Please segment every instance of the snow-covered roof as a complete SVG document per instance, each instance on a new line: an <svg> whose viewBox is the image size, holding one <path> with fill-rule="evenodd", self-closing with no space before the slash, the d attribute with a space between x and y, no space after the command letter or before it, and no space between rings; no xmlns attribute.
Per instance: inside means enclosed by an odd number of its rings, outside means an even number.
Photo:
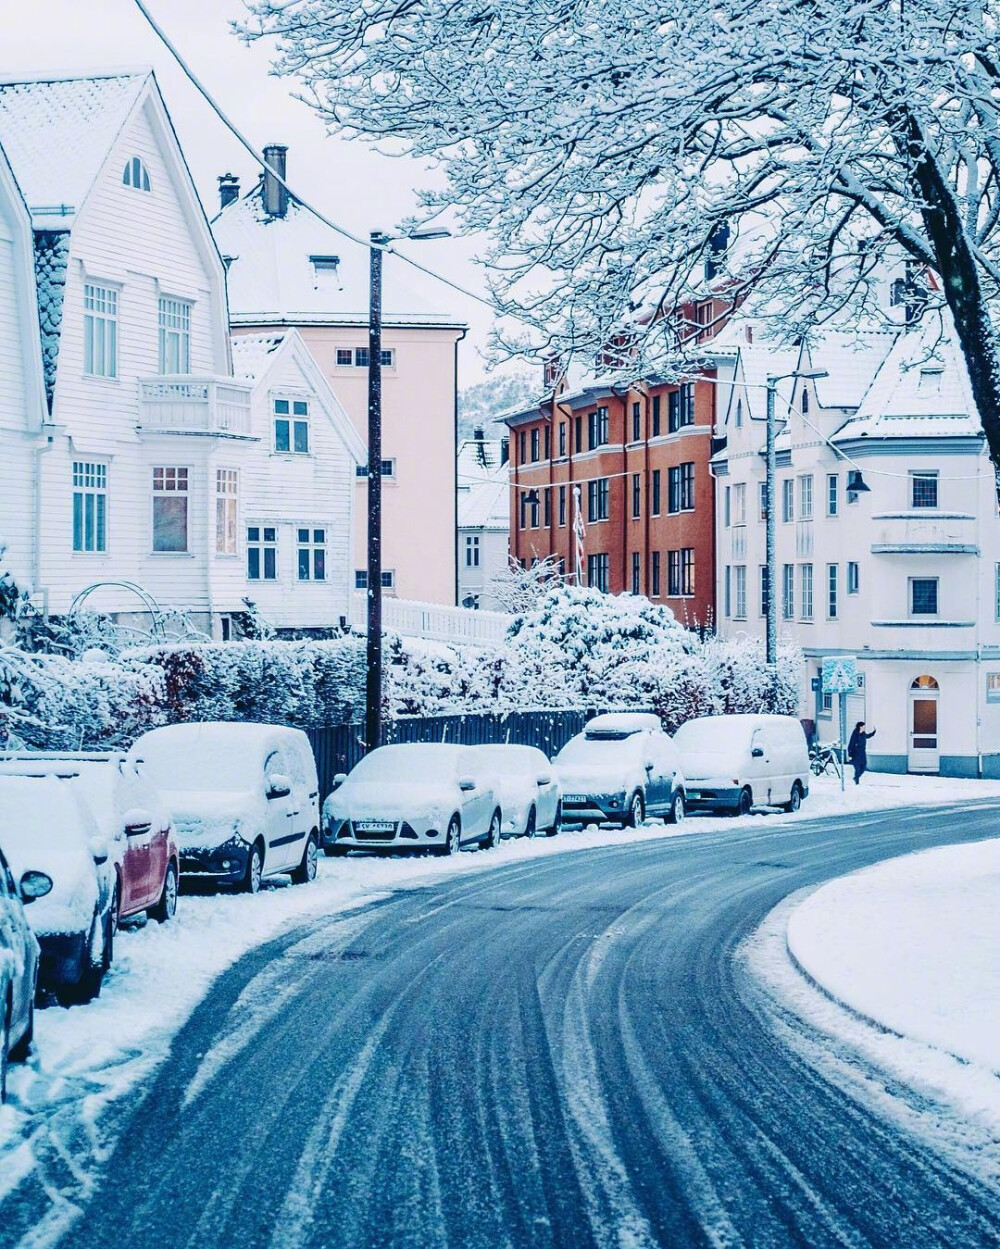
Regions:
<svg viewBox="0 0 1000 1249"><path fill-rule="evenodd" d="M820 407L855 409L861 403L875 374L891 349L896 331L825 332L803 349L802 371L824 371L828 376L815 379L812 383Z"/></svg>
<svg viewBox="0 0 1000 1249"><path fill-rule="evenodd" d="M223 209L211 223L217 244L228 263L228 285L230 312L233 325L312 324L367 326L369 318L369 251L330 228L293 199L289 203L285 217L271 217L264 209L261 180L244 196ZM435 280L421 276L389 253L383 257L383 324L463 328L463 319L442 309L442 288ZM322 266L317 269L313 258L322 258Z"/></svg>
<svg viewBox="0 0 1000 1249"><path fill-rule="evenodd" d="M271 334L249 334L232 336L231 345L234 377L239 380L256 381L268 366L271 358L285 340L285 332Z"/></svg>
<svg viewBox="0 0 1000 1249"><path fill-rule="evenodd" d="M150 75L149 71L71 78L58 78L30 81L0 78L0 139L28 205L36 228L65 228L88 194L115 140Z"/></svg>
<svg viewBox="0 0 1000 1249"><path fill-rule="evenodd" d="M457 458L459 483L467 483L492 477L496 470L502 466L503 453L501 440L481 439L473 438L463 440L460 445Z"/></svg>
<svg viewBox="0 0 1000 1249"><path fill-rule="evenodd" d="M466 439L460 444L457 466L458 498L458 529L481 529L505 531L509 528L509 485L507 464L502 462L501 442L497 440Z"/></svg>

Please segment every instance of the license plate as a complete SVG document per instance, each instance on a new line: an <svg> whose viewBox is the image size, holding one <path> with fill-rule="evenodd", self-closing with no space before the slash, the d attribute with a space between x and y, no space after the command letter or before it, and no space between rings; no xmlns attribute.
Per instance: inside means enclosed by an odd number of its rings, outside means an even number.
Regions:
<svg viewBox="0 0 1000 1249"><path fill-rule="evenodd" d="M395 822L383 820L360 820L354 822L356 829L360 831L381 832L390 832L395 830Z"/></svg>
<svg viewBox="0 0 1000 1249"><path fill-rule="evenodd" d="M583 794L568 794L564 796L564 802L579 804L586 804L589 800L588 796Z"/></svg>

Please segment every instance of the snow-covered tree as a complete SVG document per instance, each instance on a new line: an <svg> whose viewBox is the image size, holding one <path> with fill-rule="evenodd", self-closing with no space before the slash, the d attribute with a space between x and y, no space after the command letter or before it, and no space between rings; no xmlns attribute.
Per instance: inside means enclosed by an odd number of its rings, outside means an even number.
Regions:
<svg viewBox="0 0 1000 1249"><path fill-rule="evenodd" d="M488 595L497 605L497 610L514 615L522 614L532 609L543 595L563 581L558 558L554 556L548 556L524 567L512 557L508 558L507 566L489 579L486 587Z"/></svg>
<svg viewBox="0 0 1000 1249"><path fill-rule="evenodd" d="M773 315L792 338L848 308L855 318L875 310L885 263L912 262L899 298L926 317L945 307L954 321L994 460L1000 466L1000 347L990 310L1000 289L1000 0L800 0L796 2L589 0L410 0L249 0L245 36L276 38L276 71L300 78L306 97L332 127L399 146L444 168L446 179L425 196L429 214L455 207L466 229L492 235L489 255L497 307L533 329L536 349L592 355L621 334L637 369L672 358L686 329L672 316L635 316L638 305L671 310L703 292L708 272L735 298L753 287L757 315Z"/></svg>

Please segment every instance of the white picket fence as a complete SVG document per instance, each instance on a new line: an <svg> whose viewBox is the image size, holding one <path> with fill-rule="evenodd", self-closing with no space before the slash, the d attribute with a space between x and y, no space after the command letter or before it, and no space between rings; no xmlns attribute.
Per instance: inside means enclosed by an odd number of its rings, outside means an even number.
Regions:
<svg viewBox="0 0 1000 1249"><path fill-rule="evenodd" d="M410 601L382 595L382 616L383 628L406 636L439 641L485 645L499 643L503 638L512 617L502 613L468 609L460 607ZM364 631L367 624L367 594L359 591L352 596L351 623L355 630Z"/></svg>

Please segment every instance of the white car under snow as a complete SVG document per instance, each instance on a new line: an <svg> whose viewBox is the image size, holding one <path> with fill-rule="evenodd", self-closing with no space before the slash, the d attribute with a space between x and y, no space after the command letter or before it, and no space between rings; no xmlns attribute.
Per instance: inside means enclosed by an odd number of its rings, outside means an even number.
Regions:
<svg viewBox="0 0 1000 1249"><path fill-rule="evenodd" d="M491 772L503 814L503 834L509 836L532 836L538 829L551 836L558 832L561 820L560 787L552 765L542 750L526 745L502 744L486 744L471 747L479 765Z"/></svg>
<svg viewBox="0 0 1000 1249"><path fill-rule="evenodd" d="M325 800L323 811L323 843L327 855L343 855L352 849L429 850L442 854L453 854L472 841L489 848L498 845L501 834L501 805L492 780L492 771L483 766L471 747L433 743L414 743L383 746L369 753Z"/></svg>

